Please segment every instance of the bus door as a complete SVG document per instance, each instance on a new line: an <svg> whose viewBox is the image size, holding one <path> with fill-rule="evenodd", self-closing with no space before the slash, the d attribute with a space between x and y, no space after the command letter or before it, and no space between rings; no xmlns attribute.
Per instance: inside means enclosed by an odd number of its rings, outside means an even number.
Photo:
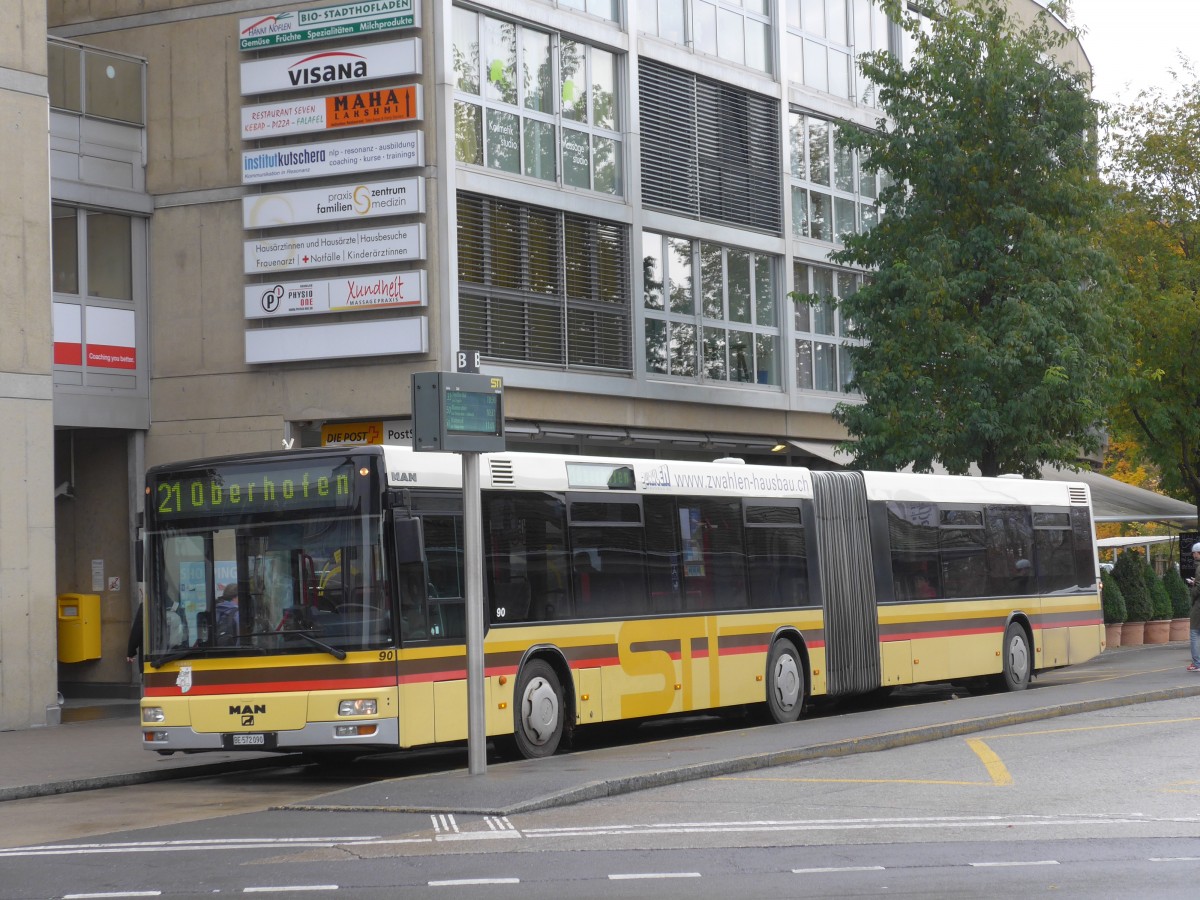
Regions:
<svg viewBox="0 0 1200 900"><path fill-rule="evenodd" d="M877 606L865 484L861 472L813 472L813 512L815 537L816 577L823 606L828 694L835 697L869 692L882 686Z"/></svg>

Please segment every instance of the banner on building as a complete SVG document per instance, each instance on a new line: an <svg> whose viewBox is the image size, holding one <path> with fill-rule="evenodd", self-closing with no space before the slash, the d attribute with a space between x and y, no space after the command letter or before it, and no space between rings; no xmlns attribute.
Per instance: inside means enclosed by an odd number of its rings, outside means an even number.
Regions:
<svg viewBox="0 0 1200 900"><path fill-rule="evenodd" d="M367 311L388 308L423 307L427 305L425 272L413 271L344 276L334 279L254 284L246 286L244 300L246 318L270 318L338 312Z"/></svg>
<svg viewBox="0 0 1200 900"><path fill-rule="evenodd" d="M419 132L405 132L400 134L376 135L354 140L315 142L249 151L242 153L242 181L246 184L313 178L351 172L359 172L424 166L424 147L423 134Z"/></svg>
<svg viewBox="0 0 1200 900"><path fill-rule="evenodd" d="M420 26L419 10L413 0L360 0L353 3L300 10L284 11L240 19L239 24L239 46L242 51L348 37L361 34L373 34Z"/></svg>
<svg viewBox="0 0 1200 900"><path fill-rule="evenodd" d="M424 178L413 177L378 182L328 186L322 188L253 195L243 198L243 225L248 229L371 218L425 212Z"/></svg>
<svg viewBox="0 0 1200 900"><path fill-rule="evenodd" d="M401 262L424 259L426 253L425 224L408 224L381 228L248 240L244 242L244 274L271 274L276 272Z"/></svg>
<svg viewBox="0 0 1200 900"><path fill-rule="evenodd" d="M420 85L379 87L371 90L284 102L242 107L242 140L249 140L293 134L308 133L386 123L420 121L423 117L423 93Z"/></svg>
<svg viewBox="0 0 1200 900"><path fill-rule="evenodd" d="M428 322L425 316L293 327L251 328L245 331L245 362L254 364L426 353L428 349Z"/></svg>
<svg viewBox="0 0 1200 900"><path fill-rule="evenodd" d="M241 63L241 94L246 95L277 91L321 88L397 76L421 74L421 42L417 37L403 40L305 53L297 55L254 60Z"/></svg>

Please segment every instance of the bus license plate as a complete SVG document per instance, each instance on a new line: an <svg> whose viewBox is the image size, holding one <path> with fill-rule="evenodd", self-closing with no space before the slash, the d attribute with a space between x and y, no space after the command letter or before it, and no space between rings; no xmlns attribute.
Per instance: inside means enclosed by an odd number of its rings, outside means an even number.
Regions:
<svg viewBox="0 0 1200 900"><path fill-rule="evenodd" d="M266 742L266 738L264 734L260 733L246 733L242 734L232 734L232 746L265 746Z"/></svg>

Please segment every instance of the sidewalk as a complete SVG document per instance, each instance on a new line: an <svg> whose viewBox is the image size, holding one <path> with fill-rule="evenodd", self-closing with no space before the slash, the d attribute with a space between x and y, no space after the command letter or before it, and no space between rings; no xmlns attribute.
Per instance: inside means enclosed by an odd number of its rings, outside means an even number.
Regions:
<svg viewBox="0 0 1200 900"><path fill-rule="evenodd" d="M472 776L464 769L392 779L335 792L291 809L451 812L505 815L717 775L748 771L825 756L868 752L1097 709L1200 695L1200 675L1189 673L1186 643L1111 649L1085 665L1041 675L1027 692L978 695L804 719L792 725L754 727L563 754L548 759L488 765L485 775ZM140 749L136 702L83 702L63 708L64 725L0 733L0 801L294 763L294 757L256 753L221 753L163 756Z"/></svg>

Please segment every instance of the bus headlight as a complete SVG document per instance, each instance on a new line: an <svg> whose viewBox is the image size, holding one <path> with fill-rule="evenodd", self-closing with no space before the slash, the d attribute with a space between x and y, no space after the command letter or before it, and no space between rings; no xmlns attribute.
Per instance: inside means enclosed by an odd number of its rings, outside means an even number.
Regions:
<svg viewBox="0 0 1200 900"><path fill-rule="evenodd" d="M144 707L142 710L142 721L145 723L160 723L165 721L165 715L162 707Z"/></svg>
<svg viewBox="0 0 1200 900"><path fill-rule="evenodd" d="M374 699L356 699L354 700L343 700L339 702L338 713L339 716L352 716L377 715L377 701Z"/></svg>

